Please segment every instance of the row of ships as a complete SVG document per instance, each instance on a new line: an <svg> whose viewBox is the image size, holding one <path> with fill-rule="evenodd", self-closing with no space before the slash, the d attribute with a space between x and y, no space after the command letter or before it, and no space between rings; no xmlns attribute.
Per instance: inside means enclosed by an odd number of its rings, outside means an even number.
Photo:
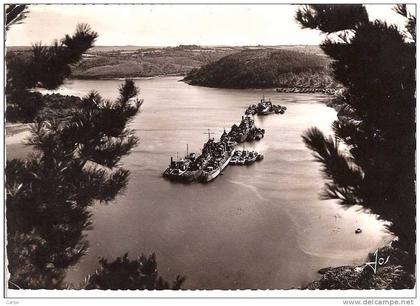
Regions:
<svg viewBox="0 0 420 306"><path fill-rule="evenodd" d="M229 164L239 165L244 164L249 164L262 159L263 155L253 151L246 151L234 150L237 145L246 141L261 140L264 136L266 130L255 127L255 122L251 116L244 115L239 125L234 124L229 132L224 131L218 142L210 136L210 131L208 131L208 141L204 144L200 155L193 153L188 153L188 145L187 148L187 155L183 158L174 160L172 157L168 168L164 171L163 175L170 180L185 182L192 182L194 181L207 182L211 181L218 177ZM261 104L272 106L271 102L263 98L257 106L261 108Z"/></svg>

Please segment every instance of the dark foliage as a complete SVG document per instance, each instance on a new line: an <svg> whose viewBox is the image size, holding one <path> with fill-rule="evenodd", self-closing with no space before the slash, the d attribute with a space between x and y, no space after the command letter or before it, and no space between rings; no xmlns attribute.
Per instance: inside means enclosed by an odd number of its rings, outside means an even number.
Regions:
<svg viewBox="0 0 420 306"><path fill-rule="evenodd" d="M36 86L48 89L54 89L63 83L64 79L68 77L71 72L70 65L77 63L82 58L82 54L92 46L98 35L85 24L79 24L73 36L66 35L60 42L55 41L52 46L44 46L40 44L34 44L30 56L22 56L9 51L6 56L6 65L7 69L6 80L6 117L8 121L15 121L32 122L44 105L37 95L29 90Z"/></svg>
<svg viewBox="0 0 420 306"><path fill-rule="evenodd" d="M336 32L341 30L354 29L358 24L368 22L368 15L365 9L362 5L339 4L333 5L329 5L308 5L297 11L296 18L301 24L305 28L317 29L323 32L329 33Z"/></svg>
<svg viewBox="0 0 420 306"><path fill-rule="evenodd" d="M14 24L18 24L22 23L23 19L27 17L28 11L28 5L24 4L9 4L6 6L5 13L5 25L6 31L10 29L10 26Z"/></svg>
<svg viewBox="0 0 420 306"><path fill-rule="evenodd" d="M40 111L38 111L37 117L37 121L42 121L51 119L56 118L54 119L62 120L72 115L75 109L78 108L81 102L81 98L74 96L68 96L54 93L56 94L46 94L42 95L42 100L43 106Z"/></svg>
<svg viewBox="0 0 420 306"><path fill-rule="evenodd" d="M32 136L28 142L35 150L27 160L14 159L6 162L6 181L7 253L9 277L7 286L12 289L61 289L65 287L64 281L66 269L78 262L88 249L85 231L91 229L91 214L89 210L92 205L111 201L124 190L128 180L129 171L119 167L119 161L137 144L138 139L126 125L136 115L141 102L136 98L139 92L133 80L127 79L120 87L120 94L116 101L105 100L97 92L92 92L82 99L74 96L46 95L31 91L34 86L55 89L71 74L70 66L78 62L84 52L92 46L97 34L86 25L79 25L74 36L67 36L50 47L35 45L30 54L9 53L7 57L7 116L9 121L21 121L32 122ZM106 284L117 289L126 289L133 285L138 289L179 289L184 279L178 276L172 287L157 275L155 256L142 257L137 261L140 279L133 279L129 272L123 275L118 271L116 278L107 280ZM110 264L101 259L104 271L127 264L127 257ZM91 286L94 279L101 281L104 275L92 276ZM10 16L13 23L20 18Z"/></svg>
<svg viewBox="0 0 420 306"><path fill-rule="evenodd" d="M118 162L136 145L138 140L126 126L129 120L138 112L139 100L133 99L137 94L137 89L132 80L127 80L121 88L119 98L113 102L102 99L98 93L92 93L80 100L74 99L75 106L65 119L52 118L34 123L32 129L32 136L28 144L34 147L35 153L27 160L9 160L6 166L7 220L8 242L7 250L9 261L10 283L21 288L61 288L66 268L75 264L86 253L88 245L83 232L91 227L89 208L96 202L109 202L126 187L129 172L119 167Z"/></svg>
<svg viewBox="0 0 420 306"><path fill-rule="evenodd" d="M16 103L9 102L11 103L6 102L6 118L8 122L32 122L39 111L43 109L45 105L42 94L23 90L21 91L16 91L13 95L14 101L20 101ZM12 95L7 95L6 98L7 99L12 97Z"/></svg>
<svg viewBox="0 0 420 306"><path fill-rule="evenodd" d="M406 18L407 18L407 26L406 24L407 31L411 37L411 39L416 40L416 17L410 14L407 10L406 4L397 4L394 9L396 12Z"/></svg>
<svg viewBox="0 0 420 306"><path fill-rule="evenodd" d="M184 80L192 85L198 85L211 87L228 88L271 88L283 85L293 85L285 79L294 77L307 82L303 86L310 86L311 81L322 84L323 82L307 76L308 71L313 76L321 78L325 75L329 61L326 57L287 50L262 49L260 50L246 50L226 56L217 61L191 71ZM299 74L306 74L304 79Z"/></svg>
<svg viewBox="0 0 420 306"><path fill-rule="evenodd" d="M185 278L178 275L175 281L171 284L164 280L159 276L157 266L156 257L154 253L147 257L142 255L135 260L130 260L127 253L123 257L119 257L115 260L109 263L105 258L100 259L101 267L93 274L89 276L84 289L117 290L162 290L166 289L179 290Z"/></svg>
<svg viewBox="0 0 420 306"><path fill-rule="evenodd" d="M362 6L343 6L343 10L357 11L357 22L349 23L344 19L342 24L339 17L340 10L333 6L327 10L325 5L313 5L297 12L297 18L305 27L318 28L325 32L348 29L353 35L340 43L327 39L321 47L334 61L332 67L335 79L345 86L345 91L331 103L339 109L338 118L333 125L335 139L324 136L322 132L315 128L308 130L303 136L304 143L313 151L317 161L322 162L324 175L328 180L323 197L330 199L339 199L343 205L359 204L381 218L390 222L389 228L398 238L397 246L409 254L411 261L405 263L404 268L413 272L415 259L415 73L415 43L410 40L394 26L378 21L369 22ZM410 15L408 22L410 32L416 19ZM340 143L345 144L347 151L342 151L338 148ZM399 13L408 15L402 6ZM302 21L304 16L308 21Z"/></svg>

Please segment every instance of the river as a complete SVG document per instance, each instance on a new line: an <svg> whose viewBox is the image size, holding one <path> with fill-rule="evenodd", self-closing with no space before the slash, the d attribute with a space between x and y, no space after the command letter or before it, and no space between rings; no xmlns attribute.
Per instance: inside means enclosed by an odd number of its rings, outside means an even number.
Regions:
<svg viewBox="0 0 420 306"><path fill-rule="evenodd" d="M239 90L219 89L191 86L179 81L179 76L135 80L141 90L141 96L145 101L140 112L130 124L140 139L140 143L122 162L123 166L131 171L129 184L124 193L113 202L105 205L99 204L93 208L93 229L87 233L90 244L89 254L77 265L68 271L67 280L76 284L98 268L98 257L104 257L111 260L128 252L133 259L142 253L156 252L159 272L165 279L172 280L178 273L187 276L184 289L282 289L300 286L319 277L316 270L329 266L363 263L368 252L384 245L390 238L383 226L374 216L352 209L343 209L334 201L321 201L319 195L324 183L320 169L301 139L302 131L314 125L327 133L331 133L330 123L336 118L336 112L323 103L331 97L318 94L286 94L266 90L265 94L275 103L287 106L286 114L255 117L256 125L267 130L262 141L245 145L265 154L264 160L249 166L230 166L213 182L206 184L197 183L188 185L169 182L162 177L162 173L169 163L171 156L184 155L188 143L190 151L198 152L208 137L205 133L210 129L216 138L234 123L239 123L247 105L257 103L262 95L262 90ZM64 94L83 95L92 90L98 91L105 98L116 98L121 80L73 80L65 83L57 92ZM355 228L360 228L364 231L356 236Z"/></svg>

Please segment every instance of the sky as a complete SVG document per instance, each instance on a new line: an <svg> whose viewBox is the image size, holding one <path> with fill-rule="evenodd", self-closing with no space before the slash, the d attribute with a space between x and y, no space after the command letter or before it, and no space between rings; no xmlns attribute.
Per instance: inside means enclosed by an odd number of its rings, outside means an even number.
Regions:
<svg viewBox="0 0 420 306"><path fill-rule="evenodd" d="M38 41L48 45L55 39L61 39L64 35L73 33L78 23L88 23L99 35L96 46L176 46L181 44L214 45L294 45L298 44L309 45L318 45L324 38L318 31L301 28L294 18L298 6L286 4L277 5L165 5L91 5L30 5L29 13L23 24L13 25L7 33L6 46L28 46ZM405 19L392 11L392 5L378 5L366 5L370 19L380 19L403 27Z"/></svg>

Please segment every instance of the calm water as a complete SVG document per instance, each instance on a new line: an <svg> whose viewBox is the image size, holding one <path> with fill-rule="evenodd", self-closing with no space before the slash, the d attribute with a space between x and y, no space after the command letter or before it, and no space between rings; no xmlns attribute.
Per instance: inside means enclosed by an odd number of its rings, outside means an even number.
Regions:
<svg viewBox="0 0 420 306"><path fill-rule="evenodd" d="M382 226L374 217L358 212L354 209L344 210L333 201L322 201L318 199L323 183L318 164L313 161L310 153L303 144L300 136L305 129L315 125L327 133L336 115L334 110L325 106L326 96L310 94L287 94L265 91L275 104L287 105L286 115L273 115L256 119L257 126L266 129L265 139L247 146L264 153L266 159L248 167L228 167L221 176L211 183L187 185L169 182L161 177L169 162L170 156L184 155L188 143L191 151L198 152L208 137L204 134L209 128L218 138L224 129L240 121L246 105L258 102L262 94L262 90L230 90L188 86L176 77L136 80L141 89L141 96L145 101L140 112L131 124L141 142L122 164L132 172L127 190L112 203L93 207L94 229L87 234L91 246L88 256L68 272L68 281L77 283L98 267L98 257L114 258L127 252L134 258L142 253L156 252L161 275L170 280L178 274L187 276L184 289L269 288L288 288L300 285L317 278L317 270L324 267L364 262L367 253L384 244L389 238ZM117 97L120 80L88 81L70 81L58 91L64 94L83 95L94 88L107 98ZM364 231L357 236L353 231L359 227Z"/></svg>

